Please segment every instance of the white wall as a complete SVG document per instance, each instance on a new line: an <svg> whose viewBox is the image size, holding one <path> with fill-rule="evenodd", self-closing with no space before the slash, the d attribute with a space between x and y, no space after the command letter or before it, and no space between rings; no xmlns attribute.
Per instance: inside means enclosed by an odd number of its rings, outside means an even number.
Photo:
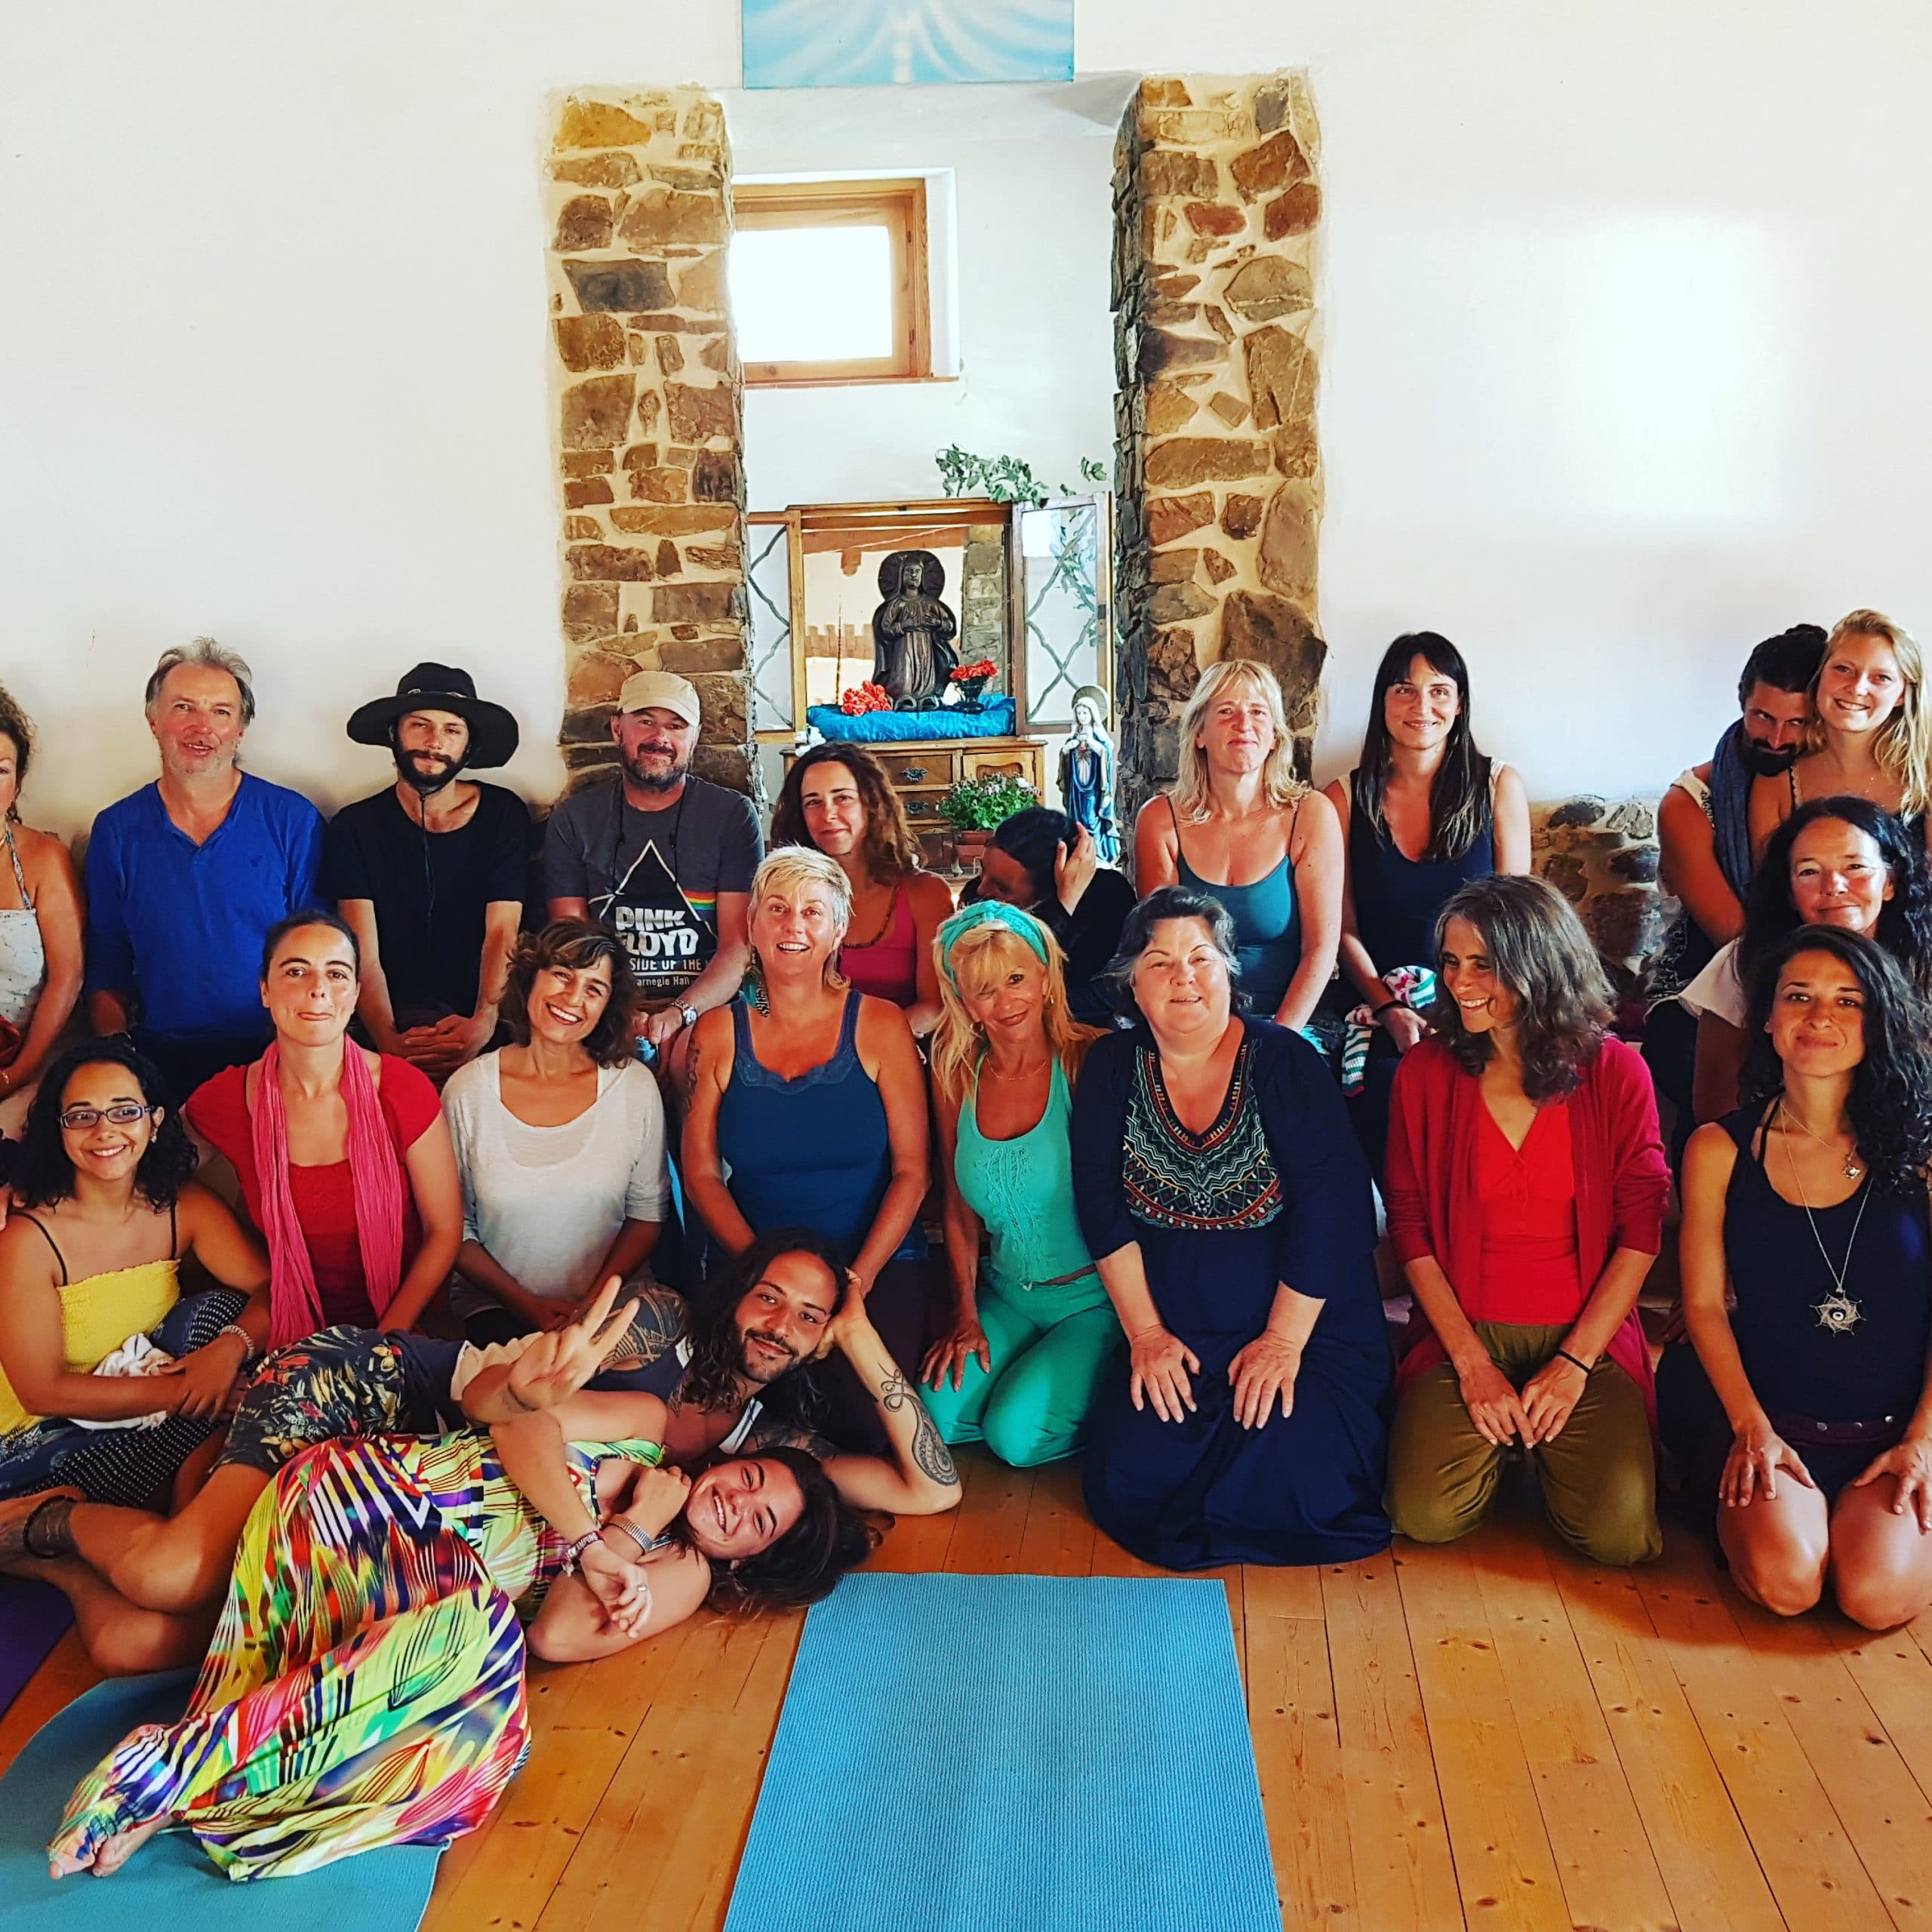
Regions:
<svg viewBox="0 0 1932 1932"><path fill-rule="evenodd" d="M1921 113L1932 81L1932 19L1915 1L1465 0L1454 8L1369 0L1081 0L1081 70L1311 70L1326 137L1324 624L1335 648L1328 761L1345 761L1370 664L1395 630L1430 623L1459 640L1476 663L1483 738L1525 768L1534 793L1658 786L1715 737L1742 654L1764 632L1870 601L1931 633L1932 368L1921 340L1932 298L1932 160ZM343 0L303 13L248 0L73 0L6 12L0 49L0 670L43 728L29 815L66 832L149 771L138 686L162 646L209 630L255 659L264 709L251 759L332 804L382 781L383 762L340 737L340 719L419 656L454 657L521 715L531 743L510 776L534 795L558 777L549 743L561 701L555 518L544 410L543 235L536 195L547 90L577 82L737 81L734 0ZM917 448L1084 442L1086 398L1060 414L1061 324L1023 314L961 330L970 383ZM860 485L858 428L785 496L894 494L918 481ZM1029 390L995 389L1006 343L1025 354Z"/></svg>
<svg viewBox="0 0 1932 1932"><path fill-rule="evenodd" d="M935 454L955 442L980 455L1017 455L1050 484L1077 483L1082 457L1112 466L1114 358L1109 303L1113 137L1128 86L1106 88L1088 121L1027 89L946 88L939 112L885 112L865 90L838 91L826 114L801 118L788 97L750 90L728 98L735 168L747 175L944 171L949 176L952 247L934 238L934 309L952 311L958 374L927 383L747 391L745 458L751 508L780 509L795 503L937 497L942 490ZM800 289L801 301L835 298L835 291ZM992 112L974 113L973 97L996 97Z"/></svg>

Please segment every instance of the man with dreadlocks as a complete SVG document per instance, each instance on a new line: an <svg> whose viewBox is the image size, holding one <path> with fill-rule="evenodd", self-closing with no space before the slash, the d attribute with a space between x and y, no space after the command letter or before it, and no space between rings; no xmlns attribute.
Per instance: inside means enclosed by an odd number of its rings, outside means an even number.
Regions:
<svg viewBox="0 0 1932 1932"><path fill-rule="evenodd" d="M752 1455L781 1445L809 1448L849 1503L909 1514L936 1513L953 1506L959 1495L958 1473L916 1391L850 1295L850 1278L835 1246L810 1230L785 1229L764 1235L712 1275L681 1331L669 1306L678 1300L658 1290L640 1299L629 1326L607 1348L586 1318L569 1341L539 1347L531 1337L477 1353L456 1369L456 1395L466 1417L479 1425L502 1423L543 1408L569 1407L568 1428L629 1426L644 1420L657 1434L657 1410L640 1410L639 1397L662 1401L669 1415L661 1423L666 1461L688 1468L713 1454ZM817 1433L825 1406L815 1367L835 1347L844 1355L894 1439L893 1418L912 1410L911 1473L897 1460L846 1451Z"/></svg>

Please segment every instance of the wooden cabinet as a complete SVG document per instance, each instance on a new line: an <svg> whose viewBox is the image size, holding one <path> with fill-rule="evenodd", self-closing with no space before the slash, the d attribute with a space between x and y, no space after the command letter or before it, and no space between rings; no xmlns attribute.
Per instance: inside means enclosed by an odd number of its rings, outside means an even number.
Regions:
<svg viewBox="0 0 1932 1932"><path fill-rule="evenodd" d="M953 870L958 863L950 829L939 815L939 801L959 780L1004 776L1016 777L1029 785L1044 803L1044 746L1036 740L1017 737L897 742L866 746L887 772L922 844L928 864L937 870ZM787 771L797 753L788 746L784 755Z"/></svg>

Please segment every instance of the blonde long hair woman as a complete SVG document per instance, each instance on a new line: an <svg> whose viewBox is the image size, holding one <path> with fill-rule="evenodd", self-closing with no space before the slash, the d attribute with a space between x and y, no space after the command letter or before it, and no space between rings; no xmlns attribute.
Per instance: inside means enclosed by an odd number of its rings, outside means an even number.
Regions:
<svg viewBox="0 0 1932 1932"><path fill-rule="evenodd" d="M1239 982L1258 1015L1295 1029L1306 1026L1334 971L1341 930L1343 859L1340 820L1328 799L1296 776L1280 686L1265 664L1229 658L1204 672L1180 720L1180 769L1175 786L1141 808L1134 835L1136 884L1143 897L1171 884L1218 900L1233 921Z"/></svg>
<svg viewBox="0 0 1932 1932"><path fill-rule="evenodd" d="M1774 830L1806 801L1855 795L1906 819L1923 836L1921 821L1932 801L1932 700L1925 691L1924 660L1918 643L1903 626L1879 611L1864 608L1849 613L1832 628L1811 687L1813 710L1806 752L1780 777L1756 780L1750 804L1753 858L1761 857Z"/></svg>
<svg viewBox="0 0 1932 1932"><path fill-rule="evenodd" d="M946 1244L956 1304L951 1329L926 1355L928 1411L948 1443L980 1441L1008 1464L1024 1468L1064 1457L1080 1446L1096 1388L1120 1349L1118 1325L1079 1228L1074 1201L1069 1133L1073 1084L1094 1032L1069 1016L1060 949L1048 928L1029 913L998 901L981 901L949 918L936 940L943 1014L933 1049L933 1081L946 1184ZM990 1254L981 1268L981 1229L990 1236Z"/></svg>
<svg viewBox="0 0 1932 1932"><path fill-rule="evenodd" d="M851 914L848 876L835 860L810 848L777 850L758 867L750 891L749 938L761 975L765 1011L741 998L702 1016L693 1035L682 1146L685 1186L714 1244L731 1255L744 1252L761 1233L805 1227L829 1240L844 1257L869 1317L897 1361L909 1369L924 1348L924 1260L916 1217L928 1179L928 1112L924 1075L906 1019L896 1004L848 986L835 965ZM873 1451L885 1441L871 1401L841 1361L828 1365L838 1411L826 1429L842 1447ZM795 1364L775 1357L746 1371L768 1380Z"/></svg>

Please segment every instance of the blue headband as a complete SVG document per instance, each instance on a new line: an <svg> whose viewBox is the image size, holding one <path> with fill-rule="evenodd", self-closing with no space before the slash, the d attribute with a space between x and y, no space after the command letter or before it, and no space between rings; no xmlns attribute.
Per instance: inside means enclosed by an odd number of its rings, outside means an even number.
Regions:
<svg viewBox="0 0 1932 1932"><path fill-rule="evenodd" d="M1021 938L1044 965L1049 959L1046 931L1032 915L998 900L980 900L961 908L943 922L937 937L940 962L948 979L957 988L958 980L952 964L951 953L956 943L968 933L989 925L997 925Z"/></svg>

